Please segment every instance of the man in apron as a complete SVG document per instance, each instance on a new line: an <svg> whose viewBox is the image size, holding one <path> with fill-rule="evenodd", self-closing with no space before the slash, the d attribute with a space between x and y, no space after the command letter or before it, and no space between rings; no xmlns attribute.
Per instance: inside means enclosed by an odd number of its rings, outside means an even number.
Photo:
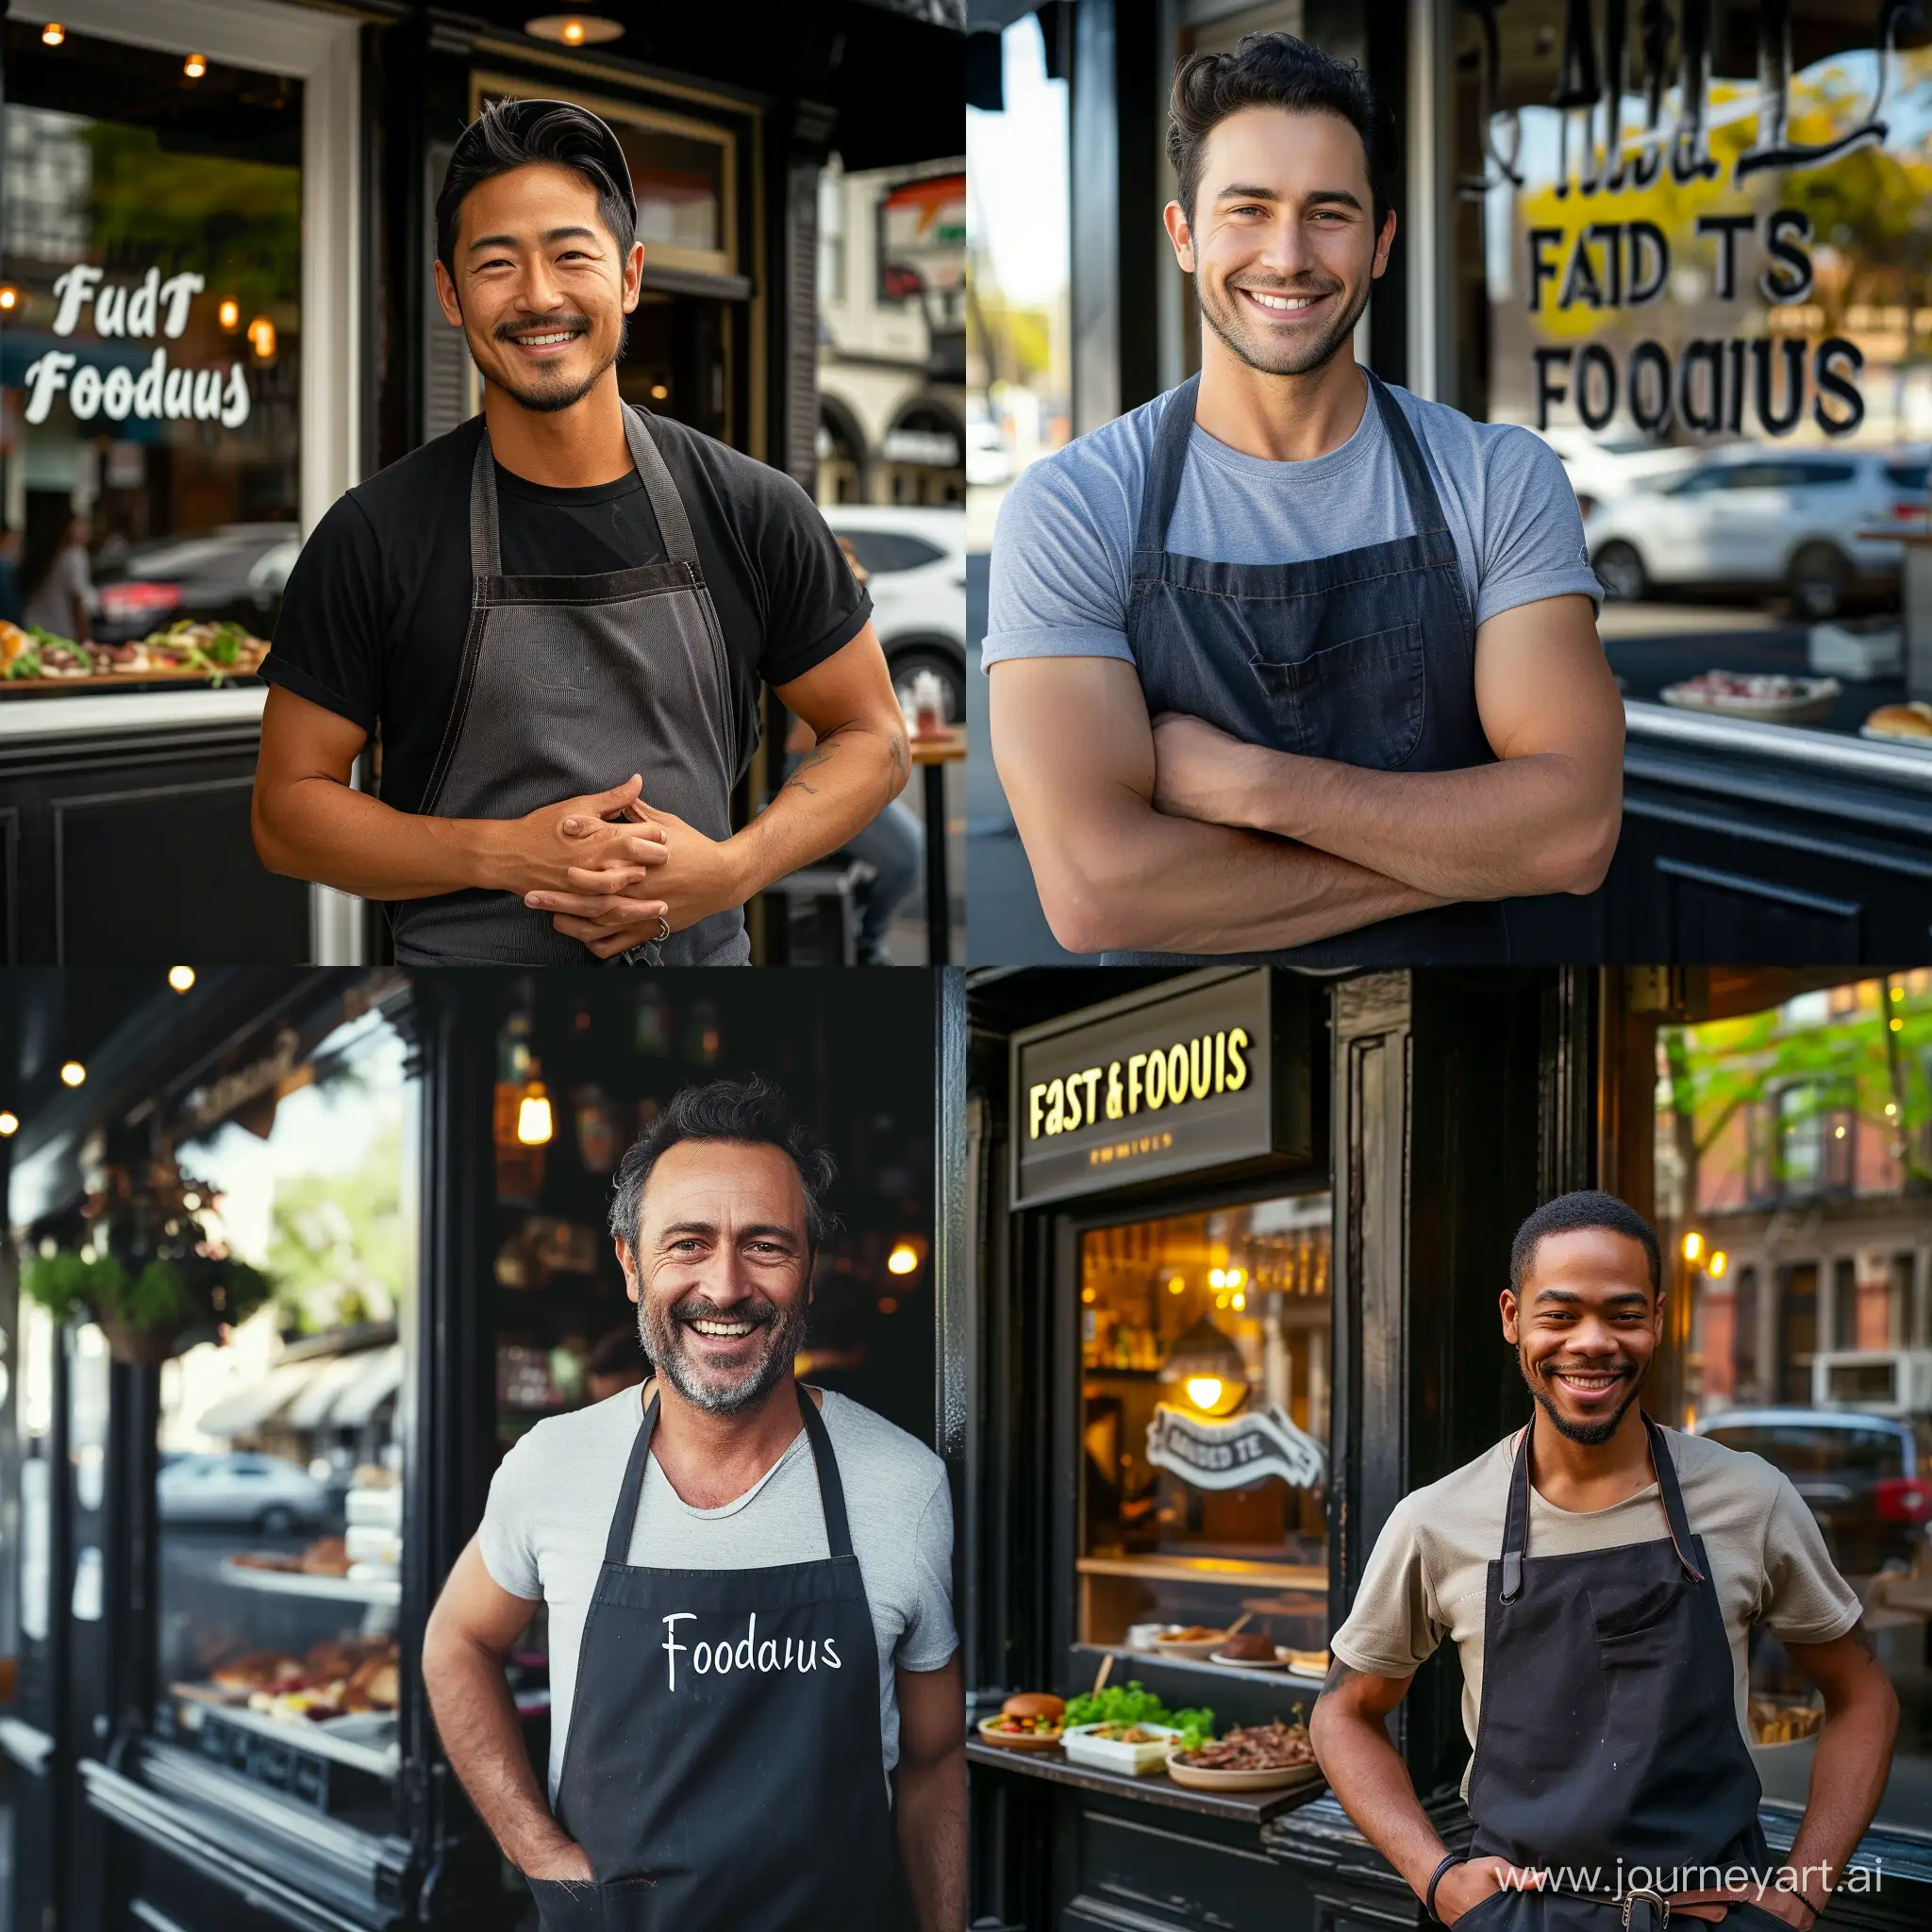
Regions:
<svg viewBox="0 0 1932 1932"><path fill-rule="evenodd" d="M423 1673L446 1753L485 1823L529 1882L546 1932L956 1932L964 1922L965 1707L950 1604L951 1513L944 1468L931 1451L855 1403L794 1381L831 1167L791 1121L774 1089L756 1080L685 1090L619 1167L610 1224L655 1375L645 1387L536 1425L496 1472L482 1527L455 1565L425 1632ZM503 1665L541 1598L547 1610L552 1739L546 1789L531 1769Z"/></svg>
<svg viewBox="0 0 1932 1932"><path fill-rule="evenodd" d="M626 397L693 406L673 384L710 386L711 368L680 374L665 302L639 308L645 272L629 167L618 138L598 117L568 102L492 104L457 141L437 208L437 295L483 377L483 412L348 492L316 527L291 577L272 655L254 813L258 849L270 868L388 902L398 960L409 962L744 964L744 902L781 875L835 850L887 806L908 775L906 736L867 601L810 499L786 475ZM766 683L813 729L815 752L763 810L734 835L729 802L758 743L758 691ZM356 759L380 732L381 797L354 788Z"/></svg>
<svg viewBox="0 0 1932 1932"><path fill-rule="evenodd" d="M1004 501L992 554L986 662L994 759L1055 936L1072 951L1131 958L1258 954L1301 963L1395 964L1507 962L1507 897L1595 890L1614 850L1621 816L1623 708L1594 629L1595 582L1574 498L1554 452L1525 429L1484 425L1390 387L1356 362L1351 344L1394 238L1394 123L1358 70L1283 34L1253 34L1232 54L1196 54L1176 72L1169 143L1181 192L1165 217L1179 266L1197 285L1201 375L1026 469Z"/></svg>
<svg viewBox="0 0 1932 1932"><path fill-rule="evenodd" d="M1403 1499L1377 1540L1351 1613L1332 1640L1333 1666L1311 1725L1323 1769L1349 1815L1441 1923L1485 1932L1660 1932L1673 1917L1809 1932L1876 1809L1889 1774L1898 1701L1859 1620L1859 1600L1832 1565L1817 1525L1788 1478L1760 1458L1656 1424L1638 1401L1665 1324L1655 1232L1621 1199L1587 1191L1546 1203L1517 1234L1503 1328L1534 1399L1530 1424L1461 1470ZM1748 1641L1754 1626L1778 1640L1824 1702L1807 1812L1785 1859L1771 1856L1759 1821L1760 1786L1747 1745ZM1462 1719L1474 1751L1462 1788L1475 1829L1467 1854L1446 1849L1384 1726L1417 1670L1445 1636L1455 1641L1463 1674Z"/></svg>

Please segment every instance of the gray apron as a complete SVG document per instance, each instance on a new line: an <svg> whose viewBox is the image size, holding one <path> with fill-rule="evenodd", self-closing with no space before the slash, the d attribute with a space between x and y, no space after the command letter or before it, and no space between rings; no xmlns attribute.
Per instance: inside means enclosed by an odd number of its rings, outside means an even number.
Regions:
<svg viewBox="0 0 1932 1932"><path fill-rule="evenodd" d="M641 411L625 408L625 434L667 553L664 562L575 577L502 575L493 456L487 426L478 448L469 498L473 603L457 694L421 809L428 815L505 820L642 774L644 804L662 807L714 841L730 836L729 797L752 747L739 745L724 642L684 506ZM403 964L491 963L525 966L600 964L588 946L556 930L549 913L529 909L514 892L475 889L391 906L396 958ZM626 963L716 966L748 963L749 948L741 909L730 908L624 956Z"/></svg>
<svg viewBox="0 0 1932 1932"><path fill-rule="evenodd" d="M1400 407L1373 372L1363 371L1397 459L1414 534L1298 563L1251 565L1211 561L1168 552L1166 540L1194 427L1198 375L1172 393L1160 415L1137 529L1126 631L1151 715L1173 711L1203 719L1246 743L1379 770L1438 773L1494 762L1474 704L1474 629L1452 535L1419 444ZM1458 904L1391 918L1305 946L1251 956L1274 963L1330 967L1508 963L1504 907L1494 902ZM1185 956L1117 952L1107 963L1181 963Z"/></svg>

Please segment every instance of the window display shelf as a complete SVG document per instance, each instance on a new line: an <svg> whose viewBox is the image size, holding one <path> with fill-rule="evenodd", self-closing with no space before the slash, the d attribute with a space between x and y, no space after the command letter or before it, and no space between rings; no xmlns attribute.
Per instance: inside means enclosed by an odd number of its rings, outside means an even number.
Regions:
<svg viewBox="0 0 1932 1932"><path fill-rule="evenodd" d="M221 1723L270 1740L277 1744L325 1757L386 1781L393 1781L401 1765L394 1713L362 1713L318 1723L277 1718L190 1686L174 1686L175 1694L182 1700L182 1729L191 1733L198 1731L208 1713L217 1714Z"/></svg>
<svg viewBox="0 0 1932 1932"><path fill-rule="evenodd" d="M1086 1557L1076 1559L1076 1571L1081 1574L1134 1577L1145 1580L1249 1588L1263 1582L1326 1591L1329 1577L1325 1567L1241 1559L1168 1556L1149 1557Z"/></svg>
<svg viewBox="0 0 1932 1932"><path fill-rule="evenodd" d="M344 1577L263 1570L225 1558L219 1571L222 1580L232 1587L275 1594L391 1607L400 1604L400 1578L356 1580Z"/></svg>

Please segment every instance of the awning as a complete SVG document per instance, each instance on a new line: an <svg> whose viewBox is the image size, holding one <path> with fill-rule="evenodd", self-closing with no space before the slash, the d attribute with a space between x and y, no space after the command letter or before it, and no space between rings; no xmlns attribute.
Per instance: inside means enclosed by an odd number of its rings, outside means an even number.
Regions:
<svg viewBox="0 0 1932 1932"><path fill-rule="evenodd" d="M361 1374L340 1396L329 1417L332 1426L356 1427L371 1420L383 1403L394 1397L402 1386L405 1362L404 1347L399 1342L349 1358L361 1365Z"/></svg>
<svg viewBox="0 0 1932 1932"><path fill-rule="evenodd" d="M200 1418L196 1425L203 1435L230 1438L257 1429L289 1407L328 1362L323 1359L283 1364L273 1369L261 1379L219 1401Z"/></svg>
<svg viewBox="0 0 1932 1932"><path fill-rule="evenodd" d="M336 1412L340 1402L365 1374L375 1351L362 1351L353 1354L319 1359L312 1363L315 1372L280 1419L286 1426L301 1430L312 1430L323 1426Z"/></svg>

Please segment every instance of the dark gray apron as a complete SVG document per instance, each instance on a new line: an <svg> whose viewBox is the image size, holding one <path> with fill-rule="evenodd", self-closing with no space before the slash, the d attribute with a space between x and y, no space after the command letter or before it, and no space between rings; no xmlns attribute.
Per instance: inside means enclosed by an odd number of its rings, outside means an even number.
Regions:
<svg viewBox="0 0 1932 1932"><path fill-rule="evenodd" d="M1415 534L1322 558L1283 564L1232 564L1173 554L1166 542L1194 427L1198 375L1172 392L1161 413L1137 528L1126 630L1151 715L1173 711L1201 718L1248 744L1373 769L1426 772L1463 769L1494 761L1477 713L1474 688L1474 627L1450 531L1423 454L1403 411L1373 372L1363 371L1398 462ZM1251 956L1274 963L1336 967L1508 963L1504 908L1494 902L1459 904L1399 916L1301 947ZM1182 963L1186 956L1119 952L1108 963Z"/></svg>
<svg viewBox="0 0 1932 1932"><path fill-rule="evenodd" d="M624 408L625 434L668 555L662 563L579 576L506 576L502 572L493 456L486 426L477 452L470 497L472 605L458 692L421 810L441 817L508 820L580 794L601 792L640 773L645 806L659 805L714 841L729 837L729 796L751 750L739 744L723 639L685 508L641 411ZM391 908L397 960L408 965L492 963L525 966L598 964L596 956L511 892L477 890L398 903ZM750 954L741 910L731 908L625 957L628 962L673 965L744 965Z"/></svg>
<svg viewBox="0 0 1932 1932"><path fill-rule="evenodd" d="M1698 1868L1741 1865L1762 1874L1771 1862L1758 1816L1760 1784L1736 1717L1733 1657L1704 1543L1689 1526L1674 1461L1661 1430L1644 1417L1667 1534L1653 1541L1574 1555L1537 1557L1527 1549L1531 1430L1525 1430L1512 1471L1501 1556L1488 1566L1481 1712L1467 1799L1475 1827L1470 1857L1499 1857L1518 1866L1551 1869L1562 1890L1541 1893L1507 1890L1477 1902L1453 1923L1462 1932L1662 1932L1661 1894L1706 1889ZM1737 1903L1725 1911L1724 1932L1758 1932L1783 1924L1757 1907ZM1712 1924L1686 1918L1690 1932L1717 1932Z"/></svg>

